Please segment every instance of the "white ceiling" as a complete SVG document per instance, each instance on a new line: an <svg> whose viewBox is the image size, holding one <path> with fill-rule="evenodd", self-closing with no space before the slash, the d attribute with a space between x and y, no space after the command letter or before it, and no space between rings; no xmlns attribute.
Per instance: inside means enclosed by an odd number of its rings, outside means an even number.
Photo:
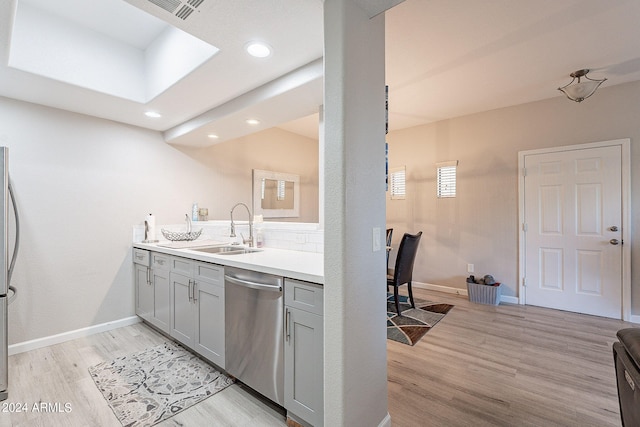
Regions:
<svg viewBox="0 0 640 427"><path fill-rule="evenodd" d="M87 0L0 0L0 95L86 114L165 132L165 139L171 143L203 146L217 142L206 137L208 133L218 133L220 142L273 126L277 126L312 137L317 137L317 116L313 115L322 101L321 65L323 29L321 0L204 0L185 21L160 7L154 0L91 0L91 10L98 10L98 20L82 9ZM590 76L609 79L601 87L640 80L640 53L636 46L640 37L640 0L482 0L407 0L386 13L386 69L389 88L389 127L394 130L454 117L563 95L555 89L569 82L569 73L582 68L592 68ZM84 30L96 31L142 50L163 30L162 22L142 27L129 19L140 11L111 14L116 5L131 4L217 47L220 51L177 83L148 102L134 101L7 67L14 19L20 1L69 20L69 26L83 25ZM273 55L263 59L250 58L242 48L249 40L263 40L273 47ZM162 112L162 119L148 119L143 113L147 110ZM251 117L262 119L259 126L250 127L243 121ZM187 0L168 0L183 7ZM48 34L39 34L46 41Z"/></svg>
<svg viewBox="0 0 640 427"><path fill-rule="evenodd" d="M482 0L408 0L387 13L386 60L387 81L390 87L390 128L400 128L563 95L556 89L570 82L569 73L584 68L593 69L589 77L609 79L600 88L640 79L640 1L636 0Z"/></svg>
<svg viewBox="0 0 640 427"><path fill-rule="evenodd" d="M213 109L224 107L239 97L248 93L322 57L322 0L236 0L232 1L204 0L187 19L183 20L148 0L83 0L57 0L53 2L41 0L0 0L0 95L99 117L161 131L167 131ZM78 34L87 30L87 37L76 37L79 49L86 50L85 42L97 33L112 37L114 31L122 35L120 41L137 36L136 26L129 25L136 8L123 8L128 2L220 49L213 57L181 80L148 102L141 102L71 84L7 66L9 58L15 15L24 6L41 8L41 15L51 12L53 20L63 16ZM292 115L280 114L277 120L288 120L316 112L322 101L322 91L315 90L314 97L304 96L297 108L292 105L289 109ZM239 136L247 126L244 122L247 100L234 110L225 107L222 116L227 120L232 116L237 116L235 134L220 134L222 140ZM243 47L252 40L263 40L273 47L272 56L262 59L250 57ZM199 128L192 131L191 140L183 136L180 142L194 145L212 143L206 136L209 129ZM53 37L50 33L32 34L34 47L47 43ZM318 77L304 74L309 81L286 82L291 89L306 84L317 84ZM52 60L69 61L68 53L52 51L50 55ZM151 119L143 114L148 110L160 112L163 118ZM265 122L244 132L251 132L278 124ZM270 97L275 99L284 94L271 86ZM112 53L99 50L92 53L98 61L100 56ZM108 22L115 30L109 32L105 30L104 22ZM143 38L154 39L152 27ZM137 27L144 35L147 22ZM98 18L93 14L98 3ZM264 96L265 90L257 91Z"/></svg>

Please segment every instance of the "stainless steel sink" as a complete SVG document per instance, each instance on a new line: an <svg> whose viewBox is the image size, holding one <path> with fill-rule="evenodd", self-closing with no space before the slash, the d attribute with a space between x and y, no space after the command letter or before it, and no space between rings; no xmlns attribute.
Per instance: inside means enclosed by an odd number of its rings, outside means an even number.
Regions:
<svg viewBox="0 0 640 427"><path fill-rule="evenodd" d="M215 246L211 247L194 248L191 250L197 251L214 254L225 255L231 255L252 253L261 251L260 249L256 249L244 247L236 246Z"/></svg>

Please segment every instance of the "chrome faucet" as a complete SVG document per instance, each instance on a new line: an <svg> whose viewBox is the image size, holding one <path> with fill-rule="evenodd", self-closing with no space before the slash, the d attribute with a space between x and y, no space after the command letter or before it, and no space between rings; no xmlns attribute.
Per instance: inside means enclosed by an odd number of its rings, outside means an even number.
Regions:
<svg viewBox="0 0 640 427"><path fill-rule="evenodd" d="M234 220L233 219L233 213L235 208L241 205L244 206L248 213L249 217L249 239L245 239L241 233L243 243L248 244L251 248L253 245L253 226L252 215L247 205L243 203L236 203L231 210L230 214L231 218L231 228L230 237L236 237Z"/></svg>

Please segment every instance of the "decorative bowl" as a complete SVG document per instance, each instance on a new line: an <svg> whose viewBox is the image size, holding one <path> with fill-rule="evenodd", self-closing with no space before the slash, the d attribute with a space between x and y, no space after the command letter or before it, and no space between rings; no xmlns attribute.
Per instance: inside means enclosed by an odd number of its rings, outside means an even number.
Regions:
<svg viewBox="0 0 640 427"><path fill-rule="evenodd" d="M197 231L185 232L175 232L163 229L161 229L162 234L167 240L174 241L189 241L197 239L202 233L203 229Z"/></svg>

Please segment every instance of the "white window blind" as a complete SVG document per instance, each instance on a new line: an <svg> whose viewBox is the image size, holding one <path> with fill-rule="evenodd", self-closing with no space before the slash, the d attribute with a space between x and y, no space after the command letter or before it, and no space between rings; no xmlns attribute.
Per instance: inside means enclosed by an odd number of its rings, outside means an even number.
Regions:
<svg viewBox="0 0 640 427"><path fill-rule="evenodd" d="M405 199L406 193L406 177L405 166L401 167L390 169L390 179L389 186L391 193L391 199Z"/></svg>
<svg viewBox="0 0 640 427"><path fill-rule="evenodd" d="M456 179L457 161L451 161L445 162L436 163L437 171L437 198L447 198L456 197Z"/></svg>
<svg viewBox="0 0 640 427"><path fill-rule="evenodd" d="M285 181L283 180L278 180L277 189L277 200L285 200Z"/></svg>

